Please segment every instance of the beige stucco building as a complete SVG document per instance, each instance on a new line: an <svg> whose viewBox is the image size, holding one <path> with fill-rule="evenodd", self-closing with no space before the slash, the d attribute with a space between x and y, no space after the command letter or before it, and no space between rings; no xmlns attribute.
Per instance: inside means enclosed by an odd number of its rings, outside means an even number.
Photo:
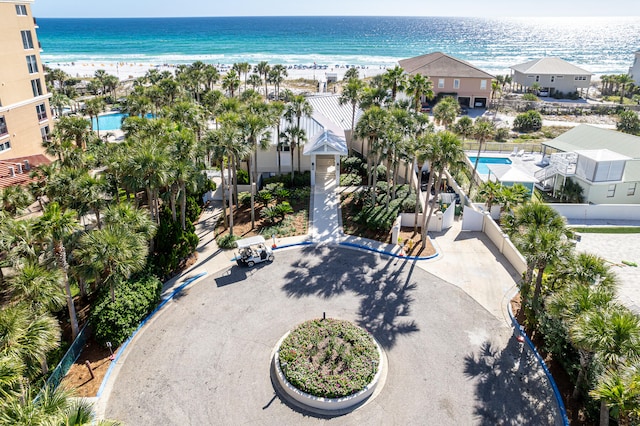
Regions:
<svg viewBox="0 0 640 426"><path fill-rule="evenodd" d="M428 54L398 61L400 66L410 75L419 73L432 80L434 96L443 95L450 95L456 98L462 106L473 108L478 107L486 107L491 100L493 76L467 62L439 52Z"/></svg>
<svg viewBox="0 0 640 426"><path fill-rule="evenodd" d="M26 173L26 169L30 168L29 157L37 157L41 159L44 151L42 144L43 137L49 134L52 128L52 122L49 101L51 95L47 93L43 67L40 57L40 46L36 33L37 26L31 12L31 4L33 0L14 1L8 0L0 0L0 14L2 21L0 28L0 89L0 182L11 182L14 174Z"/></svg>
<svg viewBox="0 0 640 426"><path fill-rule="evenodd" d="M588 89L590 85L592 73L557 57L546 57L544 58L532 60L518 65L511 66L513 82L519 90L531 88L536 82L542 93L552 96L556 92L560 92L566 94L580 91L583 89Z"/></svg>

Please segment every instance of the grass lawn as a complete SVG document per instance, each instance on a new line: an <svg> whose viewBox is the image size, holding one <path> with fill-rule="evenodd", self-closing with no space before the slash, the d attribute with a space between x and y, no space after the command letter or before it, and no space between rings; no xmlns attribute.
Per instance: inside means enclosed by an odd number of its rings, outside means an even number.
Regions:
<svg viewBox="0 0 640 426"><path fill-rule="evenodd" d="M603 227L599 227L570 227L574 232L583 233L613 234L629 234L640 233L640 227L625 226Z"/></svg>

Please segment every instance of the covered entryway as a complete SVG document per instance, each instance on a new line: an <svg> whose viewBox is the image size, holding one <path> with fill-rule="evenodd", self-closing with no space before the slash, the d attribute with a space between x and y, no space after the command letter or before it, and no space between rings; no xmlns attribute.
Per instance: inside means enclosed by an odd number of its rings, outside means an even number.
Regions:
<svg viewBox="0 0 640 426"><path fill-rule="evenodd" d="M305 155L311 156L311 186L316 185L316 177L319 176L325 177L332 173L332 179L335 175L335 182L339 185L340 177L340 157L348 155L348 150L346 140L343 132L337 132L323 128L325 129L305 145L303 153Z"/></svg>

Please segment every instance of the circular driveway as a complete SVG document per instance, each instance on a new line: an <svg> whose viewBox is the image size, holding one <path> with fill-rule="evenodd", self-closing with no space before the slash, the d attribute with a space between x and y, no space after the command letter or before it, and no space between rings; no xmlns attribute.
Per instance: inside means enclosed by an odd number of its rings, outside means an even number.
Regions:
<svg viewBox="0 0 640 426"><path fill-rule="evenodd" d="M329 421L335 424L436 424L441 425L480 424L555 424L558 419L556 405L546 379L534 361L512 335L512 330L458 288L424 271L411 262L344 248L309 246L285 251L277 251L275 262L246 269L234 266L193 284L165 306L134 339L121 359L119 373L111 378L104 417L133 425L286 424L316 424ZM292 409L275 394L269 373L271 351L282 335L297 324L308 319L322 317L324 311L328 317L352 320L370 331L386 351L389 364L385 386L375 399L351 413L328 420Z"/></svg>

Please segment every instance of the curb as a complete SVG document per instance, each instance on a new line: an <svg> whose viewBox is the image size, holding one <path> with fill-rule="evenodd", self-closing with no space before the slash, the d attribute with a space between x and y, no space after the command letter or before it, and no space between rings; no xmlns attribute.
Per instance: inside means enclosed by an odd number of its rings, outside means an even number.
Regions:
<svg viewBox="0 0 640 426"><path fill-rule="evenodd" d="M363 250L370 251L381 254L396 258L410 260L429 260L437 257L441 254L436 251L435 255L427 256L405 256L395 253L379 249L373 248L367 246L354 243L346 242L340 242L339 245L355 248Z"/></svg>
<svg viewBox="0 0 640 426"><path fill-rule="evenodd" d="M558 388L555 381L546 364L536 349L534 344L526 334L525 330L518 322L513 315L510 302L512 298L511 296L507 303L508 312L515 330L520 336L522 336L527 345L533 353L538 362L542 368L551 385L560 413L562 420L564 426L570 426L565 406Z"/></svg>
<svg viewBox="0 0 640 426"><path fill-rule="evenodd" d="M165 304L171 300L177 295L186 287L196 280L206 275L206 271L191 277L173 291L166 298L162 299L158 306L146 317L142 321L129 338L120 346L105 375L95 398L100 398L113 371L117 363L129 344L137 334L144 326L159 310L163 308Z"/></svg>

